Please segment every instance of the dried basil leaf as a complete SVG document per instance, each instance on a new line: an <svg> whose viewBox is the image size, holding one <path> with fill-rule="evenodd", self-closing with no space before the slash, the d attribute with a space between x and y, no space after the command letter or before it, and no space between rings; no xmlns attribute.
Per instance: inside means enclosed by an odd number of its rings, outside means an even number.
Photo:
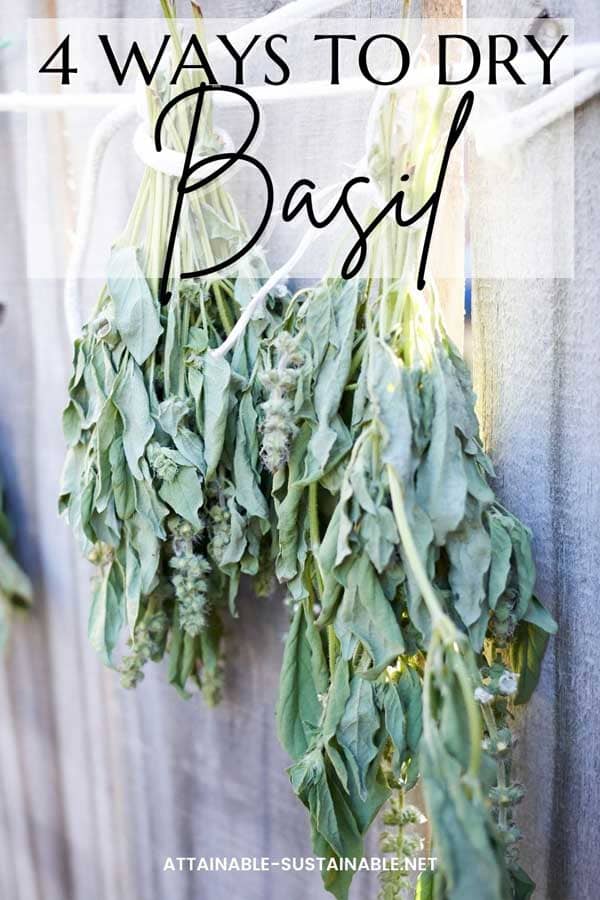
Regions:
<svg viewBox="0 0 600 900"><path fill-rule="evenodd" d="M138 262L136 249L131 246L113 249L109 262L107 279L108 289L113 305L116 326L123 342L135 360L139 365L143 364L155 349L162 330L158 308L158 304L152 294Z"/></svg>

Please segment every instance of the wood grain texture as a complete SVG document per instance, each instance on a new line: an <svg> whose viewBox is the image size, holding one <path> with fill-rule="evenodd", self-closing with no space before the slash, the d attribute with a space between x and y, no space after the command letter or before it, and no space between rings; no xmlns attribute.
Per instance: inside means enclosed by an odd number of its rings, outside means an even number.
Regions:
<svg viewBox="0 0 600 900"><path fill-rule="evenodd" d="M423 15L432 18L450 18L461 19L464 13L464 5L463 0L423 0L422 7Z"/></svg>
<svg viewBox="0 0 600 900"><path fill-rule="evenodd" d="M597 845L600 799L598 714L600 691L597 666L600 629L598 589L600 492L597 481L600 410L600 343L598 251L599 211L597 134L600 126L600 102L594 101L579 110L575 118L575 211L576 233L575 279L571 280L477 281L474 293L474 367L484 435L498 473L497 487L503 500L534 529L539 595L558 618L560 631L550 644L538 692L517 724L520 739L516 772L529 791L518 817L525 836L522 852L523 863L537 881L539 900L595 900L600 879ZM489 174L475 160L470 168L477 200L473 205L471 222L474 254L485 251L496 206L482 192ZM577 40L600 39L600 10L593 0L545 5L550 13L574 18ZM471 15L521 15L521 4L468 2ZM538 176L530 182L536 191L553 191L553 184L544 182L547 167L538 166ZM534 157L548 146L548 133L530 148ZM555 227L570 228L568 220Z"/></svg>
<svg viewBox="0 0 600 900"><path fill-rule="evenodd" d="M71 357L62 308L62 284L55 280L26 280L26 229L36 234L35 253L50 255L60 252L73 203L59 168L65 140L76 171L95 117L78 114L65 121L56 115L30 117L30 142L42 149L33 183L36 220L27 222L25 175L27 127L23 116L0 116L0 300L7 308L0 330L0 462L18 532L18 553L35 581L36 605L32 617L19 623L0 671L0 893L2 900L241 900L301 900L324 897L318 873L213 875L163 872L164 857L189 855L306 856L310 851L306 812L292 794L284 768L290 763L276 741L273 712L287 616L279 596L260 601L245 589L239 602L240 618L228 627L228 669L224 704L212 713L196 702L183 703L166 683L164 670L151 671L137 692L125 693L87 645L86 628L90 592L88 571L65 524L57 517L56 500L64 450L60 424ZM18 39L0 70L0 91L25 87L24 41L26 16L157 16L159 6L142 0L60 0L55 4L31 0L18 4L2 3L2 30ZM128 133L117 137L104 162L98 216L115 234L123 224L137 187L139 169L131 157ZM257 15L280 4L263 0L217 3L203 2L205 15ZM395 0L358 2L349 9L354 14L397 14L400 5ZM377 876L364 874L356 879L352 900L371 900L377 895ZM90 252L96 252L104 236L95 233ZM292 125L298 135L307 122L299 117ZM95 285L85 285L86 303L92 300Z"/></svg>

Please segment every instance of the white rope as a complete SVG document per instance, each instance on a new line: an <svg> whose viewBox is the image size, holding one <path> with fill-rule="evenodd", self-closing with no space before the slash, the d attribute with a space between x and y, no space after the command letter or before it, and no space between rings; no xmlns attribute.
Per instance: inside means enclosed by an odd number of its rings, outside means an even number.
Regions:
<svg viewBox="0 0 600 900"><path fill-rule="evenodd" d="M31 94L21 91L14 91L0 95L0 111L16 112L35 110L65 110L75 108L100 108L127 105L133 113L133 98L123 99L123 95L116 93L57 93L39 93ZM242 44L252 39L256 34L273 32L280 25L285 24L289 27L308 19L324 15L346 4L349 0L295 0L259 18L251 20L229 33L228 37L231 42ZM208 45L208 55L211 60L219 60L228 54L221 41L215 40ZM265 86L264 92L267 98L282 97L282 92L276 87ZM237 98L228 97L223 99L225 104L240 102ZM298 84L289 86L293 92L298 90ZM310 82L306 85L310 92Z"/></svg>
<svg viewBox="0 0 600 900"><path fill-rule="evenodd" d="M133 145L136 153L144 165L162 173L174 177L181 176L185 159L184 153L167 148L163 148L160 152L156 151L153 138L148 134L145 124L141 123L136 130L133 141ZM234 153L235 149L233 141L229 135L223 129L213 128L214 133L221 139L222 148L217 152ZM206 167L203 174L208 175L222 167L222 161L216 161ZM192 165L199 161L199 157L194 157Z"/></svg>
<svg viewBox="0 0 600 900"><path fill-rule="evenodd" d="M591 69L580 73L520 110L492 120L479 127L475 133L475 144L478 155L484 158L492 158L510 146L518 145L585 102L600 91L600 69ZM76 231L76 240L69 263L65 285L65 312L71 340L79 334L81 321L77 291L77 284L91 225L98 178L103 155L112 137L131 116L136 107L134 102L118 108L101 122L93 137L88 154ZM269 293L278 283L286 278L317 236L317 229L309 229L294 253L273 275L244 309L236 325L222 346L213 352L219 356L225 355L233 346L256 311ZM167 149L157 152L143 124L137 129L134 139L134 149L145 165L175 177L182 173L185 154ZM415 86L430 82L430 72L414 78ZM355 171L363 171L365 163L363 158ZM231 148L231 141L227 139L227 147ZM379 96L375 104L382 102Z"/></svg>
<svg viewBox="0 0 600 900"><path fill-rule="evenodd" d="M113 109L125 106L133 117L136 110L136 100L133 94L125 98L120 93L64 93L52 94L15 91L7 94L0 94L0 112L23 112L38 111L42 112L65 111L76 109ZM274 85L244 86L243 90L261 104L277 103L282 101L291 102L306 99L319 99L325 97L351 95L373 92L378 86L363 78L355 77L345 79L337 86L326 80L315 80L303 82L292 82L279 86ZM243 97L227 92L217 92L213 94L212 101L216 106L226 108L242 106L246 103ZM418 72L406 77L400 85L404 88L410 89L432 83L431 76L427 77L423 71Z"/></svg>
<svg viewBox="0 0 600 900"><path fill-rule="evenodd" d="M15 90L4 94L0 93L0 112L60 111L67 111L71 109L113 109L126 103L131 104L133 110L134 98L130 97L124 98L122 93L93 93L89 92L81 93L62 92L58 93L30 93Z"/></svg>
<svg viewBox="0 0 600 900"><path fill-rule="evenodd" d="M64 297L64 309L69 336L73 343L79 335L81 330L81 314L79 302L78 281L92 225L98 177L107 147L115 134L119 131L125 121L129 120L135 106L119 106L101 121L94 131L88 148L80 194L81 199L77 217L74 242L70 254L65 278Z"/></svg>
<svg viewBox="0 0 600 900"><path fill-rule="evenodd" d="M80 334L82 321L78 291L78 281L90 233L101 165L108 145L119 129L135 115L138 105L135 95L120 101L116 108L103 119L93 132L86 159L81 189L81 198L77 221L75 237L66 272L64 294L64 310L70 340L74 342ZM229 39L242 42L254 36L257 28L274 29L280 23L293 19L298 22L326 13L344 4L347 0L296 0L270 13L257 20L252 20L229 34ZM64 103L68 98L61 95L38 95L33 99L22 92L15 92L4 97L0 96L0 110L30 109L34 108L55 109L75 108L81 98L71 98L71 103ZM222 42L213 41L208 49L211 58L218 57L224 50ZM143 153L146 148L144 138L138 136L138 145ZM96 102L99 107L105 98L101 96ZM35 108L34 102L41 104Z"/></svg>
<svg viewBox="0 0 600 900"><path fill-rule="evenodd" d="M535 101L515 111L493 119L475 131L475 145L477 154L483 158L491 159L503 153L507 148L521 144L548 126L574 110L600 92L600 69L592 69L581 72Z"/></svg>
<svg viewBox="0 0 600 900"><path fill-rule="evenodd" d="M133 116L136 101L132 95L124 99L122 93L28 93L21 91L0 94L0 112L58 111L83 108L92 109L114 108L118 106L127 106ZM257 86L245 86L245 90L262 103L289 101L327 96L334 89L337 96L372 91L375 86L363 78L346 79L339 85L332 86L330 82L321 80L288 83L280 86L265 85ZM600 68L600 42L561 48L560 54L552 62L553 77L557 80L591 68ZM540 57L531 51L522 55L519 62L519 72L524 78L539 75ZM406 88L415 88L431 82L421 69L406 76L399 86ZM231 106L242 105L245 101L236 95L216 93L214 97L215 105ZM456 77L468 74L468 68L455 64L452 70ZM500 72L498 81L499 85L513 83L508 73ZM486 87L484 79L476 78L470 83L476 88ZM210 52L222 51L223 45L214 41L210 46ZM231 39L242 33L243 29L239 29L231 34Z"/></svg>
<svg viewBox="0 0 600 900"><path fill-rule="evenodd" d="M210 352L215 357L222 357L234 347L237 341L243 334L247 325L272 290L289 276L294 267L318 236L320 230L311 226L305 233L293 254L279 269L274 272L244 308L238 320L229 335L221 345ZM321 198L340 186L336 185L328 187L314 195ZM330 213L330 208L325 213L325 217Z"/></svg>
<svg viewBox="0 0 600 900"><path fill-rule="evenodd" d="M81 95L51 94L29 95L19 91L0 96L0 111L56 110L82 107L101 108L119 102L112 112L101 121L93 133L86 159L75 238L66 273L64 301L66 319L71 340L79 335L81 324L77 286L91 227L100 169L106 148L117 131L136 114L136 96L125 98L115 94ZM566 48L553 64L555 78L569 74L573 69L579 73L528 106L481 126L475 136L477 152L483 156L495 156L499 150L523 141L600 92L600 42ZM229 35L230 39L242 42L266 27L273 28L284 21L289 25L330 11L344 4L343 0L295 0L259 19L249 22ZM373 85L364 79L351 79L337 86L317 81L273 87L267 86L248 90L260 101L326 96L334 87L338 94L373 90ZM133 146L145 165L174 176L181 174L185 155L170 150L156 151L144 128L136 130ZM402 88L415 88L431 82L431 71L429 67L418 70L403 81ZM313 240L305 236L297 251L277 273L275 284L290 271ZM525 76L539 71L540 60L536 53L522 55L520 72ZM233 94L218 95L214 98L226 105L245 102ZM215 41L209 45L209 53L216 58L224 52L223 44ZM248 315L246 309L240 321L249 319L258 302ZM458 75L463 71L460 62L452 70ZM259 303L267 295L261 289ZM230 335L228 346L234 345ZM231 333L240 334L243 328Z"/></svg>
<svg viewBox="0 0 600 900"><path fill-rule="evenodd" d="M549 92L540 99L513 113L498 118L475 131L475 142L477 154L485 158L490 158L510 146L521 143L588 100L600 91L600 68L581 72L573 78ZM306 232L294 253L271 277L246 306L240 318L224 343L211 353L216 357L223 356L230 351L244 331L246 326L272 289L280 282L288 278L294 267L315 239L317 231L313 227ZM368 173L368 161L369 145L372 140L377 115L389 90L395 89L393 85L388 89L380 90L371 108L366 130L367 153L355 168L354 174ZM370 187L377 192L377 187L373 182Z"/></svg>
<svg viewBox="0 0 600 900"><path fill-rule="evenodd" d="M244 308L234 327L224 342L217 348L209 352L216 358L225 356L235 345L244 332L246 327L269 294L281 282L287 278L290 272L319 234L316 228L311 228L305 234L292 256L276 271L270 277Z"/></svg>
<svg viewBox="0 0 600 900"><path fill-rule="evenodd" d="M244 25L231 32L228 36L230 40L243 44L254 38L256 34L273 33L278 26L300 24L306 20L322 16L346 4L349 0L294 0L259 18L250 20ZM227 53L221 42L215 41L208 46L208 55L211 60L217 60Z"/></svg>
<svg viewBox="0 0 600 900"><path fill-rule="evenodd" d="M0 94L0 111L14 112L67 110L81 108L111 108L127 104L133 113L134 97L123 98L123 93L28 93L21 91ZM371 91L375 86L363 78L346 79L339 85L332 86L330 82L319 80L300 82L289 82L283 85L246 86L245 90L261 102L278 102L324 96L334 88L338 94ZM570 47L564 46L552 62L552 74L556 81L587 69L600 67L600 41ZM519 72L524 78L540 76L540 58L535 52L525 52L519 59ZM421 86L427 82L427 75L420 69L416 72L409 73L398 86L407 88ZM231 106L244 104L243 98L231 94L217 95L213 98L216 105ZM251 37L255 32L255 23L233 31L229 36L232 41L241 36ZM285 11L297 4L291 3L257 21L265 23L274 16L289 18L290 14ZM454 63L452 71L456 78L469 74L470 64ZM210 44L209 51L212 57L224 54L223 45L216 41ZM498 76L498 85L513 84L511 76L503 70ZM476 77L469 83L478 88L487 86L484 77ZM336 1L335 6L342 5Z"/></svg>

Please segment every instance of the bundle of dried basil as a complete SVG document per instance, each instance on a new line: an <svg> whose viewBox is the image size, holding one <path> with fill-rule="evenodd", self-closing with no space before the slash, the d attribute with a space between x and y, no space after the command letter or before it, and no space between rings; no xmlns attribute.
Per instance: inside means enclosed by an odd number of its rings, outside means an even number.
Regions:
<svg viewBox="0 0 600 900"><path fill-rule="evenodd" d="M275 383L264 420L263 456L274 464L274 493L278 527L277 575L287 586L295 608L285 651L277 712L280 740L295 761L289 772L294 790L309 810L315 852L334 861L324 874L325 886L339 898L346 897L352 875L334 860L361 856L364 835L391 791L396 795L387 820L403 828L404 796L421 778L438 868L419 877L419 896L463 900L491 900L529 896L533 886L517 864L512 807L523 791L508 780L511 737L507 727L507 701L525 702L535 686L545 641L556 625L533 595L534 571L528 530L498 503L487 479L494 474L480 440L469 371L445 332L434 288L418 292L415 285L422 232L404 236L393 222L384 222L370 251L370 271L386 273L389 260L403 260L401 273L352 281L326 280L302 294L271 348L286 379ZM393 196L404 172L414 172L410 203L418 210L440 163L443 97L419 90L402 116L399 95L391 90L379 113L371 171L385 195ZM386 874L381 886L384 900L401 896L407 879ZM275 457L269 411L274 403L280 412ZM390 834L385 835L383 849L389 852Z"/></svg>
<svg viewBox="0 0 600 900"><path fill-rule="evenodd" d="M133 650L119 663L125 686L137 684L146 661L169 654L169 678L183 694L194 679L213 703L219 693L223 607L234 611L239 578L246 572L268 586L272 569L287 587L293 616L285 648L277 712L278 734L294 761L290 771L293 788L309 811L315 852L333 863L324 870L325 887L339 898L347 897L353 870L335 862L362 856L364 835L389 796L383 852L413 853L417 838L405 829L421 821L405 794L421 779L438 867L418 878L420 900L500 900L529 897L534 886L518 865L513 810L524 790L511 781L510 704L527 701L536 684L545 643L556 626L533 595L534 571L528 530L499 504L487 480L494 473L480 441L469 372L445 331L433 286L422 292L415 287L424 234L384 219L369 247L368 278L325 280L289 301L286 291L268 298L228 356L218 349L267 272L261 255L246 260L244 276L189 280L170 277L168 304L160 309L157 278L176 198L176 184L171 177L148 171L125 234L112 253L107 285L76 349L64 426L69 448L61 503L86 552L99 567L90 619L90 639L109 665L125 624ZM422 208L440 165L445 94L421 89L403 102L393 88L377 110L369 171L383 196L394 196L403 185L414 210ZM190 194L181 225L172 272L186 272L232 254L248 236L230 198L219 189ZM172 148L184 150L192 112L179 104L168 134ZM152 121L173 95L167 77L148 96ZM383 900L403 896L407 880L402 872L382 878ZM218 140L208 120L195 151L201 154ZM170 15L175 53L182 49Z"/></svg>
<svg viewBox="0 0 600 900"><path fill-rule="evenodd" d="M16 610L28 608L32 602L32 587L28 578L15 561L11 551L12 537L12 531L5 508L3 484L0 480L0 652L5 645L8 638L11 618Z"/></svg>
<svg viewBox="0 0 600 900"><path fill-rule="evenodd" d="M269 475L260 471L257 424L262 391L260 341L270 336L286 302L286 290L276 292L250 322L242 339L227 357L214 352L230 332L242 308L267 276L265 261L258 251L244 260L238 276L180 280L175 273L201 270L229 257L247 243L247 232L229 195L215 185L190 193L182 214L171 271L168 304L159 307L158 280L177 197L177 178L147 169L125 232L112 251L106 284L93 315L76 346L63 427L69 445L60 504L90 560L97 566L89 625L90 641L109 666L125 625L132 650L119 662L123 686L133 687L142 679L145 662L169 655L169 680L183 693L196 680L210 704L218 701L221 677L223 613L227 608L234 615L240 574L257 575L269 539ZM201 83L188 69L175 88L165 72L147 93L151 123L172 97ZM171 149L185 151L194 112L194 102L179 102L165 125ZM219 149L219 137L204 113L194 153L200 156ZM175 57L182 51L179 34L169 14Z"/></svg>

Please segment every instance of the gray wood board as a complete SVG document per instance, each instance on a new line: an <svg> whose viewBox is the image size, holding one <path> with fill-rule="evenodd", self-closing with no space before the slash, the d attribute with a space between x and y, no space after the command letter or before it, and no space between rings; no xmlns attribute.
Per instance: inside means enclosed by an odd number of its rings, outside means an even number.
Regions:
<svg viewBox="0 0 600 900"><path fill-rule="evenodd" d="M523 864L539 885L535 896L547 900L593 900L598 896L600 877L597 844L600 801L598 713L600 694L597 666L600 628L598 589L600 493L597 480L600 410L600 335L597 237L600 229L597 138L600 125L600 103L596 100L583 106L575 116L575 278L571 280L479 280L474 287L474 368L483 432L498 474L496 486L503 501L534 530L538 575L537 592L559 620L560 633L550 643L538 692L516 724L519 737L516 776L529 791L517 817L525 836L521 852ZM471 204L471 230L474 254L485 253L495 215L501 214L502 194L490 180L488 167L471 160L471 180L476 200ZM594 0L545 4L548 13L574 18L577 41L600 39L600 9ZM469 0L468 12L473 15L523 15L540 10L542 5ZM535 164L536 155L551 149L552 131L536 138L523 164L530 165L532 189L550 192L554 186L541 180L548 167ZM571 227L557 219L557 229Z"/></svg>
<svg viewBox="0 0 600 900"><path fill-rule="evenodd" d="M151 671L137 692L126 693L87 644L86 623L89 604L89 573L65 524L57 517L56 500L64 450L60 421L70 363L70 351L62 307L62 282L26 278L26 211L25 194L26 124L24 115L0 115L0 301L7 307L0 333L1 406L0 411L0 463L18 533L18 552L35 581L36 607L31 618L17 623L7 657L0 667L0 896L5 900L203 900L266 900L284 895L291 900L325 896L318 873L219 875L162 872L166 856L310 856L308 816L292 793L285 771L289 761L276 740L273 712L287 615L279 595L260 601L244 588L239 604L240 618L229 625L227 640L229 664L224 703L215 711L206 710L199 701L183 702L165 682L165 671ZM144 2L81 2L9 4L2 0L2 31L18 39L0 73L0 90L22 89L26 83L24 44L26 16L158 16L158 5ZM40 146L35 224L41 237L35 253L53 254L73 213L68 195L43 179L58 169L64 148L60 119L56 115L30 119ZM119 138L106 159L102 185L115 185L110 198L116 233L124 221L138 180L126 138ZM205 3L205 15L258 14L277 5L269 2ZM67 138L69 152L80 155L90 130L78 119ZM353 898L373 898L377 891L377 877L357 876ZM398 3L374 4L378 12L395 12ZM356 11L369 11L363 2Z"/></svg>

